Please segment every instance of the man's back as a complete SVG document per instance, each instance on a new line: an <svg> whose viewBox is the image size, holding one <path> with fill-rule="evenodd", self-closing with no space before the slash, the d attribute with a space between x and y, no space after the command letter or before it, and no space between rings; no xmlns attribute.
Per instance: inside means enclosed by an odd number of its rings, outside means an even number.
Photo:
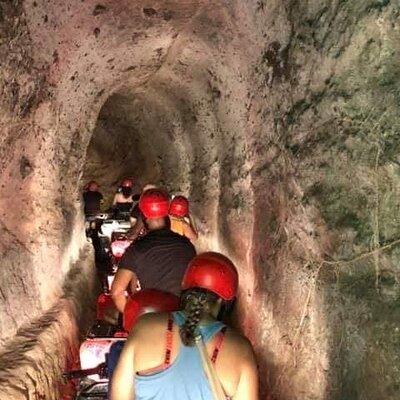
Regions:
<svg viewBox="0 0 400 400"><path fill-rule="evenodd" d="M83 193L84 207L84 211L85 215L92 215L100 212L100 205L103 198L102 194L100 192L96 191L87 191Z"/></svg>
<svg viewBox="0 0 400 400"><path fill-rule="evenodd" d="M140 239L129 247L120 263L119 268L131 270L136 274L142 288L158 289L179 295L180 291L181 283L186 269L189 262L196 254L195 248L187 238L175 233L168 229L159 229L151 231L144 237Z"/></svg>

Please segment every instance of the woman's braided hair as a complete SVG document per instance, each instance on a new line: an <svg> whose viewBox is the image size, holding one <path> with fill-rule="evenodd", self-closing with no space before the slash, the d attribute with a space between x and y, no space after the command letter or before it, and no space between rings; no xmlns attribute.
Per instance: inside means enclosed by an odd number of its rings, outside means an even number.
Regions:
<svg viewBox="0 0 400 400"><path fill-rule="evenodd" d="M200 321L209 307L215 303L218 299L218 296L208 291L200 289L190 289L182 293L181 300L182 310L184 311L186 319L184 324L180 328L180 336L184 345L189 346L193 346L195 343L195 339L198 334L198 329Z"/></svg>

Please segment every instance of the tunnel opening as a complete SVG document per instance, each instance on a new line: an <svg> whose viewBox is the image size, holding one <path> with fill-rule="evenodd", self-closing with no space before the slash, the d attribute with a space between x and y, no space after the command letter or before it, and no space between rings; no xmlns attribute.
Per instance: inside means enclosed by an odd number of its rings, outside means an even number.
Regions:
<svg viewBox="0 0 400 400"><path fill-rule="evenodd" d="M158 181L159 171L157 164L149 164L146 158L151 160L151 154L153 146L149 141L148 135L141 133L142 128L139 124L140 118L137 114L138 100L134 92L118 92L107 99L100 112L87 150L86 161L82 178L82 182L93 180L98 181L105 196L105 201L109 202L118 186L124 177L135 176L135 188L137 192L146 181L150 182L154 180ZM153 141L159 132L151 135Z"/></svg>

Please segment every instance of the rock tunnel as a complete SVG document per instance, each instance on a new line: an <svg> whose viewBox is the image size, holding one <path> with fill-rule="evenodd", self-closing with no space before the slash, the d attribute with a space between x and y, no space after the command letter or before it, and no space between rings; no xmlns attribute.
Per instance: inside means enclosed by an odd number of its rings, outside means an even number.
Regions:
<svg viewBox="0 0 400 400"><path fill-rule="evenodd" d="M196 248L221 251L233 259L240 272L240 295L235 317L237 327L252 340L260 369L261 398L278 400L345 399L397 399L400 391L400 292L399 283L400 199L399 112L400 90L400 3L396 0L219 0L54 1L11 0L0 2L1 115L0 276L0 399L59 399L63 371L75 363L76 348L93 317L93 302L98 289L93 264L93 255L85 238L81 198L82 185L89 179L96 179L109 196L122 176L134 176L139 184L156 183L189 196L200 234Z"/></svg>

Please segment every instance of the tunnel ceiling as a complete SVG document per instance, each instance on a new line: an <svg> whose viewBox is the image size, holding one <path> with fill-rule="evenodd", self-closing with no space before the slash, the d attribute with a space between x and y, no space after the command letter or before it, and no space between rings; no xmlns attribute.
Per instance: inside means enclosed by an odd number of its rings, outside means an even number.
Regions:
<svg viewBox="0 0 400 400"><path fill-rule="evenodd" d="M398 307L400 182L399 177L399 5L397 0L310 1L276 0L244 1L140 1L16 0L0 3L1 110L0 163L0 210L2 267L0 273L0 362L16 345L20 351L16 364L0 371L0 382L8 398L34 398L34 390L53 393L60 366L53 368L49 379L43 368L25 363L43 357L42 335L50 335L65 359L64 343L73 343L77 338L56 327L67 326L73 331L84 307L66 295L72 277L88 290L91 280L88 264L81 275L70 265L81 257L85 242L79 193L86 179L98 179L107 192L124 175L135 175L139 184L158 182L190 197L200 230L199 249L222 250L237 263L241 277L241 290L236 322L255 344L264 396L273 399L397 399L399 384ZM50 321L39 334L33 358L24 344L36 322ZM28 383L22 379L27 364L32 378Z"/></svg>

